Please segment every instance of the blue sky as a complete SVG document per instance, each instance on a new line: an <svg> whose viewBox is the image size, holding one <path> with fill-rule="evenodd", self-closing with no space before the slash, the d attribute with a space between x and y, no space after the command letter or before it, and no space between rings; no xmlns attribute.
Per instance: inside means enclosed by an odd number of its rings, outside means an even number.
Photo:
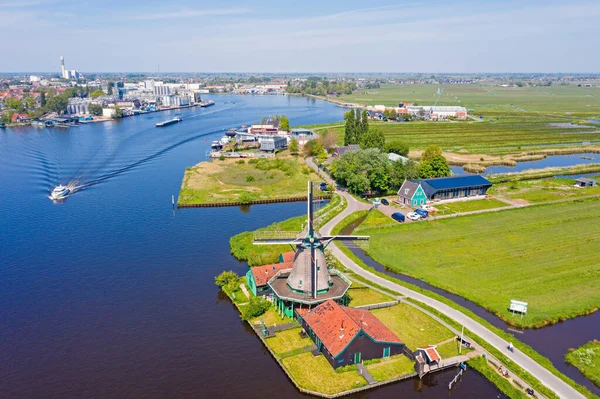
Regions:
<svg viewBox="0 0 600 399"><path fill-rule="evenodd" d="M63 0L0 0L0 34L3 38L0 72L59 71L59 56L65 55L67 68L83 71L157 71L190 72L563 72L600 72L600 1L381 1L377 2L341 1L211 1Z"/></svg>

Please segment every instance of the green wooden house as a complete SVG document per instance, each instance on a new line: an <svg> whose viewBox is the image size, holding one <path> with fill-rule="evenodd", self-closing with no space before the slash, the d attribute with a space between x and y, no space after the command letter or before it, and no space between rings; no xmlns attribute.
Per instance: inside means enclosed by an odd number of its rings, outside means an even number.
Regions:
<svg viewBox="0 0 600 399"><path fill-rule="evenodd" d="M426 204L427 200L427 196L420 182L417 181L405 180L398 192L398 202L401 204L405 204L414 207Z"/></svg>

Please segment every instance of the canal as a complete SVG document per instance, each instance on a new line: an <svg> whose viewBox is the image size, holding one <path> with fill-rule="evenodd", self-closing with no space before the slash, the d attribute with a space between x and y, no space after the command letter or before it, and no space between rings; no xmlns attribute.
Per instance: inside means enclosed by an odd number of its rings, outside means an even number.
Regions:
<svg viewBox="0 0 600 399"><path fill-rule="evenodd" d="M258 121L265 115L286 114L294 125L341 121L344 110L329 103L303 98L278 96L249 97L214 96L216 106L164 112L66 129L49 129L28 127L0 130L0 180L3 186L0 207L0 337L0 349L3 365L0 369L0 398L122 398L207 397L240 398L302 397L248 327L240 321L238 313L213 283L214 276L223 270L246 271L246 265L235 260L229 253L230 236L303 213L306 207L301 203L254 206L246 209L226 208L172 210L171 195L177 195L185 168L204 160L206 149L229 128ZM446 398L452 394L462 398L502 398L497 389L475 372L467 372L454 392L448 392L447 383L453 376L452 370L421 380L407 381L355 396L362 398ZM54 185L76 182L84 188L62 203L52 203L47 197ZM158 130L154 124L179 114L184 122Z"/></svg>

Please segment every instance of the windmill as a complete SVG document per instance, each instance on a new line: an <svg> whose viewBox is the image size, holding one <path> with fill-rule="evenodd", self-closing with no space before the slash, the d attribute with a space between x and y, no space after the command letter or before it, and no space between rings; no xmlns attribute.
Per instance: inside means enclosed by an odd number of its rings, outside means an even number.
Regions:
<svg viewBox="0 0 600 399"><path fill-rule="evenodd" d="M312 303L344 295L349 285L343 278L333 279L328 270L324 251L329 244L334 241L343 241L368 240L369 236L357 236L335 235L322 236L314 229L313 194L312 182L308 182L307 211L307 225L304 231L298 235L282 232L265 232L266 234L255 235L254 244L259 245L278 245L287 244L293 247L295 254L291 271L287 274L286 284L280 284L276 286L269 284L275 293L281 298L296 298L301 295L306 303Z"/></svg>

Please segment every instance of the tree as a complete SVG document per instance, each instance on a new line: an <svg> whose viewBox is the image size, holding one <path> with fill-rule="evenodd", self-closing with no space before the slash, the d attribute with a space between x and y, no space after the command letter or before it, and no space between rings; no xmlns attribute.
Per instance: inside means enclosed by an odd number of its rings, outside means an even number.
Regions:
<svg viewBox="0 0 600 399"><path fill-rule="evenodd" d="M294 138L290 141L289 147L290 153L294 154L298 154L299 152L299 145L298 141Z"/></svg>
<svg viewBox="0 0 600 399"><path fill-rule="evenodd" d="M4 104L6 108L13 109L18 112L24 112L24 107L22 101L19 100L13 97L9 97L5 100Z"/></svg>
<svg viewBox="0 0 600 399"><path fill-rule="evenodd" d="M317 156L322 153L323 149L322 143L318 140L311 140L306 143L303 148L303 153L304 151L305 156Z"/></svg>
<svg viewBox="0 0 600 399"><path fill-rule="evenodd" d="M356 144L356 137L355 114L352 109L344 114L345 124L345 128L344 145L346 146L352 144Z"/></svg>
<svg viewBox="0 0 600 399"><path fill-rule="evenodd" d="M102 115L103 111L103 107L99 104L90 104L88 108L88 110L91 115L98 116Z"/></svg>
<svg viewBox="0 0 600 399"><path fill-rule="evenodd" d="M408 160L405 162L399 160L392 163L390 169L390 184L391 188L398 190L406 178L409 180L419 178L419 168L417 164L412 160Z"/></svg>
<svg viewBox="0 0 600 399"><path fill-rule="evenodd" d="M44 91L42 91L40 95L40 103L43 108L46 104L46 92Z"/></svg>
<svg viewBox="0 0 600 399"><path fill-rule="evenodd" d="M391 119L396 120L398 116L398 115L395 109L391 109L393 110L390 110L388 118Z"/></svg>
<svg viewBox="0 0 600 399"><path fill-rule="evenodd" d="M438 156L442 156L442 149L436 146L430 146L426 148L421 157L421 161L424 162L430 161L434 158Z"/></svg>
<svg viewBox="0 0 600 399"><path fill-rule="evenodd" d="M117 105L116 104L114 108L115 112L113 118L122 118L123 116L123 110Z"/></svg>
<svg viewBox="0 0 600 399"><path fill-rule="evenodd" d="M419 169L419 174L421 178L426 178L445 177L450 175L450 169L445 158L441 155L437 155L430 159L426 161L421 161Z"/></svg>
<svg viewBox="0 0 600 399"><path fill-rule="evenodd" d="M324 148L327 150L333 149L336 145L338 140L338 133L336 130L330 129L321 135L320 139Z"/></svg>
<svg viewBox="0 0 600 399"><path fill-rule="evenodd" d="M28 96L23 101L26 107L26 108L30 109L35 108L36 104L37 106L37 101L33 98L34 97Z"/></svg>
<svg viewBox="0 0 600 399"><path fill-rule="evenodd" d="M271 302L265 299L261 296L258 297L254 296L250 298L248 305L244 307L242 318L244 320L249 320L260 316L264 314L271 306Z"/></svg>
<svg viewBox="0 0 600 399"><path fill-rule="evenodd" d="M289 131L290 129L290 125L288 117L284 115L283 114L280 118L280 122L279 129L285 131Z"/></svg>
<svg viewBox="0 0 600 399"><path fill-rule="evenodd" d="M220 287L225 287L231 283L233 281L237 282L239 278L237 274L233 271L223 271L222 273L215 277L215 284Z"/></svg>
<svg viewBox="0 0 600 399"><path fill-rule="evenodd" d="M347 152L341 157L334 161L331 168L335 179L342 185L348 188L352 192L356 194L361 194L367 191L372 190L381 192L386 191L389 187L389 181L388 160L386 155L374 148L369 149Z"/></svg>
<svg viewBox="0 0 600 399"><path fill-rule="evenodd" d="M376 148L383 152L385 149L385 137L383 133L380 129L372 128L367 131L369 132L364 133L361 139L360 145L362 149Z"/></svg>
<svg viewBox="0 0 600 399"><path fill-rule="evenodd" d="M66 111L68 105L68 101L66 96L61 95L57 95L48 99L46 105L48 109L59 114L60 114Z"/></svg>
<svg viewBox="0 0 600 399"><path fill-rule="evenodd" d="M104 91L99 89L98 90L94 90L90 95L91 98L97 98L101 96L105 95Z"/></svg>
<svg viewBox="0 0 600 399"><path fill-rule="evenodd" d="M407 144L403 142L397 140L389 142L386 142L385 147L385 151L388 153L394 153L403 156L408 156L409 150L409 148Z"/></svg>
<svg viewBox="0 0 600 399"><path fill-rule="evenodd" d="M112 95L113 93L114 82L108 82L108 89L107 93L108 95Z"/></svg>

